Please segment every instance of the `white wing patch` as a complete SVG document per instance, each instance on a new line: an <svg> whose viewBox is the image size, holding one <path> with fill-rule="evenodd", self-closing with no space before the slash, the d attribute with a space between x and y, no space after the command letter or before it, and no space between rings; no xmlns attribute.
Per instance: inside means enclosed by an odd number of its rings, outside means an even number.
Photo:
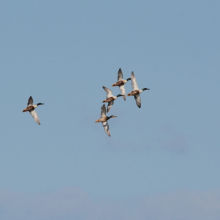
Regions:
<svg viewBox="0 0 220 220"><path fill-rule="evenodd" d="M140 94L136 95L134 97L136 101L137 106L140 108L141 108L141 101Z"/></svg>
<svg viewBox="0 0 220 220"><path fill-rule="evenodd" d="M104 128L105 133L110 137L110 131L109 126L107 122L102 122L102 124Z"/></svg>
<svg viewBox="0 0 220 220"><path fill-rule="evenodd" d="M133 72L131 74L131 81L133 92L135 90L139 90L137 83L136 78Z"/></svg>
<svg viewBox="0 0 220 220"><path fill-rule="evenodd" d="M123 99L126 100L126 95L125 86L123 85L124 86L119 86L119 88L121 92L122 96L123 94Z"/></svg>
<svg viewBox="0 0 220 220"><path fill-rule="evenodd" d="M33 111L30 111L31 116L34 118L35 122L37 122L40 126L40 121L37 114L35 110L31 110Z"/></svg>
<svg viewBox="0 0 220 220"><path fill-rule="evenodd" d="M111 90L106 87L103 86L103 88L106 92L107 93L106 98L112 97L113 95Z"/></svg>

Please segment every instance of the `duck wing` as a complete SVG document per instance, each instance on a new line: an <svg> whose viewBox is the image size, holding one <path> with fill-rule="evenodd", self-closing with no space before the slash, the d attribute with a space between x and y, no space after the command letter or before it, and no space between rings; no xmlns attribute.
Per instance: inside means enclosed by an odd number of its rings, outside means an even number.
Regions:
<svg viewBox="0 0 220 220"><path fill-rule="evenodd" d="M123 76L121 68L120 68L118 72L118 76L117 80L119 81L123 79Z"/></svg>
<svg viewBox="0 0 220 220"><path fill-rule="evenodd" d="M27 106L33 105L33 99L31 95L28 100Z"/></svg>
<svg viewBox="0 0 220 220"><path fill-rule="evenodd" d="M123 94L123 98L126 102L126 95L125 86L123 85L121 86L119 86L119 88L121 92L122 96Z"/></svg>
<svg viewBox="0 0 220 220"><path fill-rule="evenodd" d="M134 74L134 72L132 72L131 75L131 81L133 92L135 90L139 90L137 83L136 78Z"/></svg>
<svg viewBox="0 0 220 220"><path fill-rule="evenodd" d="M108 102L107 111L108 113L109 111L113 105L114 103L114 101L110 101L112 102Z"/></svg>
<svg viewBox="0 0 220 220"><path fill-rule="evenodd" d="M104 128L105 133L110 137L110 131L109 126L107 122L102 122L102 124Z"/></svg>
<svg viewBox="0 0 220 220"><path fill-rule="evenodd" d="M106 92L107 93L106 98L112 97L113 96L112 91L108 88L103 86L103 88Z"/></svg>
<svg viewBox="0 0 220 220"><path fill-rule="evenodd" d="M140 94L136 95L134 97L136 101L137 106L140 108L141 108L141 101Z"/></svg>
<svg viewBox="0 0 220 220"><path fill-rule="evenodd" d="M33 111L30 111L31 116L34 118L35 122L37 122L40 126L40 121L37 114L35 110L31 110Z"/></svg>
<svg viewBox="0 0 220 220"><path fill-rule="evenodd" d="M106 108L104 103L103 106L101 108L101 117L105 117L106 115Z"/></svg>

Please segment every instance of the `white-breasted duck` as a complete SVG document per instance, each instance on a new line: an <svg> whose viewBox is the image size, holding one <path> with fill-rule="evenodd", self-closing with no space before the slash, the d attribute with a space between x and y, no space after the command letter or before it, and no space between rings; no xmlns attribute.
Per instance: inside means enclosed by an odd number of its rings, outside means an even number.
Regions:
<svg viewBox="0 0 220 220"><path fill-rule="evenodd" d="M123 99L126 100L126 93L124 84L125 85L130 79L131 81L131 78L127 78L125 81L123 78L123 76L121 68L119 68L117 82L112 85L113 87L118 86L119 86L119 90L120 89L122 96L123 94Z"/></svg>
<svg viewBox="0 0 220 220"><path fill-rule="evenodd" d="M27 106L28 107L24 109L23 112L25 112L29 111L32 117L34 118L35 122L37 122L40 126L40 121L37 114L35 110L36 107L37 109L37 106L42 105L44 105L44 103L38 103L35 105L33 105L33 99L31 95L28 100Z"/></svg>
<svg viewBox="0 0 220 220"><path fill-rule="evenodd" d="M103 86L103 89L106 91L107 95L106 93L106 98L107 99L103 100L103 104L104 103L108 102L107 111L108 113L114 103L114 99L115 100L119 97L124 95L118 94L117 96L113 96L112 91L106 87Z"/></svg>
<svg viewBox="0 0 220 220"><path fill-rule="evenodd" d="M141 108L141 102L140 93L141 93L146 90L151 90L147 88L144 88L140 90L139 89L137 83L136 78L133 71L132 70L131 77L131 82L133 91L127 94L129 96L134 96L134 97L136 101L137 106L140 108Z"/></svg>

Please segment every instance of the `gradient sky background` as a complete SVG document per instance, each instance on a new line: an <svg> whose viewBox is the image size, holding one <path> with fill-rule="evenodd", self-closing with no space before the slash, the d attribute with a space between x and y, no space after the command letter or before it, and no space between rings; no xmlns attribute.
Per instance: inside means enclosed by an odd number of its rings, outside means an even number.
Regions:
<svg viewBox="0 0 220 220"><path fill-rule="evenodd" d="M219 173L220 159L219 133L220 121L219 87L220 77L220 1L191 0L179 1L170 0L164 1L102 1L98 0L90 1L8 1L0 1L0 50L1 137L0 142L0 220L115 220L189 220L220 220L220 177ZM141 110L137 107L133 97L127 97L126 103L121 97L117 99L109 113L119 117L109 120L111 134L110 138L105 134L102 125L94 123L100 116L102 101L107 96L102 86L110 87L115 95L119 94L119 89L110 86L117 81L118 68L122 68L124 78L130 77L131 71L135 72L139 88L151 88L141 94L142 104ZM28 113L22 113L31 94L35 103L42 102L46 104L36 109L41 122L40 127ZM127 93L131 91L131 82L125 85Z"/></svg>

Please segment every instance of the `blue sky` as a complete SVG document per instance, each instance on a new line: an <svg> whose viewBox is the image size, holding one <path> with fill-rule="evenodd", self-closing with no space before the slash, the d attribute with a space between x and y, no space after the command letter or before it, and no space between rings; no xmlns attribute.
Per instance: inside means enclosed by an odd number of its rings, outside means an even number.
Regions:
<svg viewBox="0 0 220 220"><path fill-rule="evenodd" d="M107 2L98 0L92 1L51 1L0 1L1 42L0 65L1 121L0 158L0 216L2 220L16 219L20 220L107 219L131 220L136 219L170 220L205 219L216 220L220 218L220 178L218 174L220 149L219 124L220 120L219 113L220 49L219 10L220 4L216 1L115 1ZM102 101L107 96L102 86L110 87L115 95L120 93L119 89L110 86L116 82L119 67L123 70L124 78L130 77L131 71L135 72L139 88L151 88L141 94L142 106L139 110L132 96L125 101L119 96L109 113L118 116L109 121L111 133L110 138L105 134L102 125L94 123L100 116ZM31 94L35 103L41 102L46 104L36 109L41 122L40 127L28 113L22 113ZM131 91L130 80L125 87L127 93Z"/></svg>

